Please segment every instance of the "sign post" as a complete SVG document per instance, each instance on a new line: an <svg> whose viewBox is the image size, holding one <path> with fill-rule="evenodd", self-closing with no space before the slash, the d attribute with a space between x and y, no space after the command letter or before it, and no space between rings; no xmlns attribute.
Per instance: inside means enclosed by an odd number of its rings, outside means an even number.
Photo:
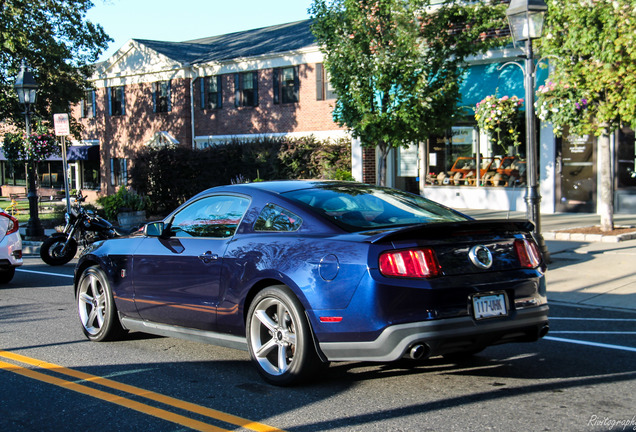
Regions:
<svg viewBox="0 0 636 432"><path fill-rule="evenodd" d="M70 202L68 178L68 168L66 146L66 136L70 134L70 127L68 114L65 113L61 114L54 114L54 127L56 136L60 136L62 144L62 157L63 161L64 183L67 212L70 214L71 209Z"/></svg>

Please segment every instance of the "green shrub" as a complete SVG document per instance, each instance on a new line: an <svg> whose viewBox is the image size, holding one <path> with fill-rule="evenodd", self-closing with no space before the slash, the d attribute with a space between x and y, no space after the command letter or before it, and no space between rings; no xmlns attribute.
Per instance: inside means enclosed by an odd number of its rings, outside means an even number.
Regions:
<svg viewBox="0 0 636 432"><path fill-rule="evenodd" d="M98 199L96 202L102 206L107 219L115 220L120 212L134 211L142 211L148 209L150 206L150 201L148 197L138 194L134 191L122 186L114 195L105 196Z"/></svg>

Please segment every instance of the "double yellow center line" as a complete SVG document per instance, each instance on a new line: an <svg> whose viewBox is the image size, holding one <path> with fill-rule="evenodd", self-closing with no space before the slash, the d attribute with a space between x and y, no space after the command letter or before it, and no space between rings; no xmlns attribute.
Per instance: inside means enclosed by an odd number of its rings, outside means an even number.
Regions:
<svg viewBox="0 0 636 432"><path fill-rule="evenodd" d="M93 383L108 388L140 397L176 408L211 418L215 420L258 432L284 432L279 429L209 408L129 385L43 361L10 352L0 350L0 357L39 368L59 374L69 376L88 383ZM74 381L70 381L0 360L0 369L15 373L20 375L96 398L199 431L217 432L226 430L211 424L200 421L159 408L87 386Z"/></svg>

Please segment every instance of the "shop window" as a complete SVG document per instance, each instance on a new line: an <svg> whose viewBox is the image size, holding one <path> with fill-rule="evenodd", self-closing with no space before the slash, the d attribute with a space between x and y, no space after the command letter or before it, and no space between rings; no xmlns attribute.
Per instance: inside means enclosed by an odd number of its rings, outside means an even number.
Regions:
<svg viewBox="0 0 636 432"><path fill-rule="evenodd" d="M3 184L7 185L18 186L26 186L26 170L24 162L10 161L3 161L2 164L3 180Z"/></svg>
<svg viewBox="0 0 636 432"><path fill-rule="evenodd" d="M253 107L258 105L258 75L256 71L240 73L235 74L235 107L244 106L251 106Z"/></svg>
<svg viewBox="0 0 636 432"><path fill-rule="evenodd" d="M273 70L273 80L274 102L275 104L282 103L294 103L299 101L299 88L298 67L286 67L284 68L278 68Z"/></svg>
<svg viewBox="0 0 636 432"><path fill-rule="evenodd" d="M46 162L39 162L37 166L37 170L39 185L40 187L58 189L64 189L64 178L63 163L58 161L52 162L44 161Z"/></svg>
<svg viewBox="0 0 636 432"><path fill-rule="evenodd" d="M108 90L108 97L109 115L116 116L125 115L125 86L119 86L117 87L110 87Z"/></svg>
<svg viewBox="0 0 636 432"><path fill-rule="evenodd" d="M171 111L171 83L168 79L168 81L155 82L152 86L153 104L153 112L158 113L165 113Z"/></svg>
<svg viewBox="0 0 636 432"><path fill-rule="evenodd" d="M505 148L495 145L491 141L480 135L478 128L473 126L456 126L445 137L431 138L428 149L428 167L426 181L427 185L448 186L475 186L500 187L518 187L525 184L526 172L525 144Z"/></svg>
<svg viewBox="0 0 636 432"><path fill-rule="evenodd" d="M100 180L99 161L83 161L81 165L82 174L81 181L82 189L92 189L94 190L99 189L100 184Z"/></svg>

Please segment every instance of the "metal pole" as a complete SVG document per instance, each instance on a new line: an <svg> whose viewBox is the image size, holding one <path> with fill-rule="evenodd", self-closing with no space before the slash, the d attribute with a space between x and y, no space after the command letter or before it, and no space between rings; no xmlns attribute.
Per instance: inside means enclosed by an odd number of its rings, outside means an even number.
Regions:
<svg viewBox="0 0 636 432"><path fill-rule="evenodd" d="M525 41L525 71L524 78L525 82L526 118L527 167L526 172L527 179L526 210L527 218L535 224L534 236L542 251L547 262L549 262L549 253L541 232L540 209L541 196L539 191L538 180L538 164L537 162L538 152L534 106L534 64L532 42L530 38Z"/></svg>
<svg viewBox="0 0 636 432"><path fill-rule="evenodd" d="M29 214L30 216L26 226L25 234L27 238L40 237L44 235L44 231L39 220L38 209L38 199L36 187L36 177L35 163L32 159L27 162L27 196L29 204ZM25 105L26 134L28 143L31 134L30 121L30 107Z"/></svg>
<svg viewBox="0 0 636 432"><path fill-rule="evenodd" d="M68 170L67 153L65 136L62 136L62 153L63 163L64 179L65 195L67 211L70 215L71 208L69 192L68 174Z"/></svg>

